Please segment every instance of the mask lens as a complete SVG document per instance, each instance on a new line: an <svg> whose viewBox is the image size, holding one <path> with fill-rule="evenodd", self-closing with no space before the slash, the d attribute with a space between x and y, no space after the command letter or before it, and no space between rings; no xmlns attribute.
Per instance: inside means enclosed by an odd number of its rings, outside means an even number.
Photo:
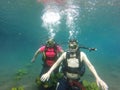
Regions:
<svg viewBox="0 0 120 90"><path fill-rule="evenodd" d="M53 47L54 45L54 41L48 41L47 44L48 47Z"/></svg>
<svg viewBox="0 0 120 90"><path fill-rule="evenodd" d="M70 45L69 48L72 49L76 49L77 47L77 45Z"/></svg>

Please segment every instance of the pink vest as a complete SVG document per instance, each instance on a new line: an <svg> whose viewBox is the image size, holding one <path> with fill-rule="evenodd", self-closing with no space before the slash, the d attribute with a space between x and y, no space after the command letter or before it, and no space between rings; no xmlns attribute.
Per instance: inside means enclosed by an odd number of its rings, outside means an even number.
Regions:
<svg viewBox="0 0 120 90"><path fill-rule="evenodd" d="M45 54L45 62L48 66L52 66L55 62L57 58L57 53L61 52L61 50L62 50L60 46L53 47L51 48L44 46L42 46L39 50L41 51L39 52L44 52Z"/></svg>

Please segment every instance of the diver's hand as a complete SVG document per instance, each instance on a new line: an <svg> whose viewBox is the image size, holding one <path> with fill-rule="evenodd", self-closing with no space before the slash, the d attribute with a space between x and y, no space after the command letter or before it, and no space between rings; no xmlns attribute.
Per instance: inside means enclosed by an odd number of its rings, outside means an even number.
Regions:
<svg viewBox="0 0 120 90"><path fill-rule="evenodd" d="M42 75L40 79L40 80L44 82L49 80L50 76L50 74L48 73L46 73Z"/></svg>
<svg viewBox="0 0 120 90"><path fill-rule="evenodd" d="M31 61L33 64L35 62L35 58L34 57Z"/></svg>
<svg viewBox="0 0 120 90"><path fill-rule="evenodd" d="M99 78L97 80L96 78L97 85L103 89L101 90L108 90L108 86L107 85L104 81Z"/></svg>

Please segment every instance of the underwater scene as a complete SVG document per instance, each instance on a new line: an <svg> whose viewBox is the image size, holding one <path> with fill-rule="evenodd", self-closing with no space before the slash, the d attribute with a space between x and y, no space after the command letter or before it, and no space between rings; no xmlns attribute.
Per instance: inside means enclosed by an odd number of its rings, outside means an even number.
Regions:
<svg viewBox="0 0 120 90"><path fill-rule="evenodd" d="M96 51L91 51L81 48L81 51L84 51L87 55L90 61L94 67L101 79L106 82L110 90L120 90L120 84L119 86L120 78L120 0L0 0L0 90L38 90L35 80L39 75L41 71L43 63L42 60L42 54L38 55L35 62L31 63L33 57L36 50L46 43L47 38L54 38L57 44L59 44L66 52L68 49L68 39L74 38L78 40L80 46L84 46L90 48L96 48ZM89 82L95 82L95 79L91 72L87 69L81 80L86 80ZM93 90L99 90L97 89L90 89Z"/></svg>

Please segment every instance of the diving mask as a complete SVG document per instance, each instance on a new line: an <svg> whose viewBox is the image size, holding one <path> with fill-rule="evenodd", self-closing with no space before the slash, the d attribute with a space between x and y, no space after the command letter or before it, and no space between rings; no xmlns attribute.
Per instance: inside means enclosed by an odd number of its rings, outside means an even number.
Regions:
<svg viewBox="0 0 120 90"><path fill-rule="evenodd" d="M55 45L55 41L53 39L49 39L46 43L47 47L53 47Z"/></svg>
<svg viewBox="0 0 120 90"><path fill-rule="evenodd" d="M76 41L69 41L69 50L73 52L74 52L78 49L78 45Z"/></svg>

